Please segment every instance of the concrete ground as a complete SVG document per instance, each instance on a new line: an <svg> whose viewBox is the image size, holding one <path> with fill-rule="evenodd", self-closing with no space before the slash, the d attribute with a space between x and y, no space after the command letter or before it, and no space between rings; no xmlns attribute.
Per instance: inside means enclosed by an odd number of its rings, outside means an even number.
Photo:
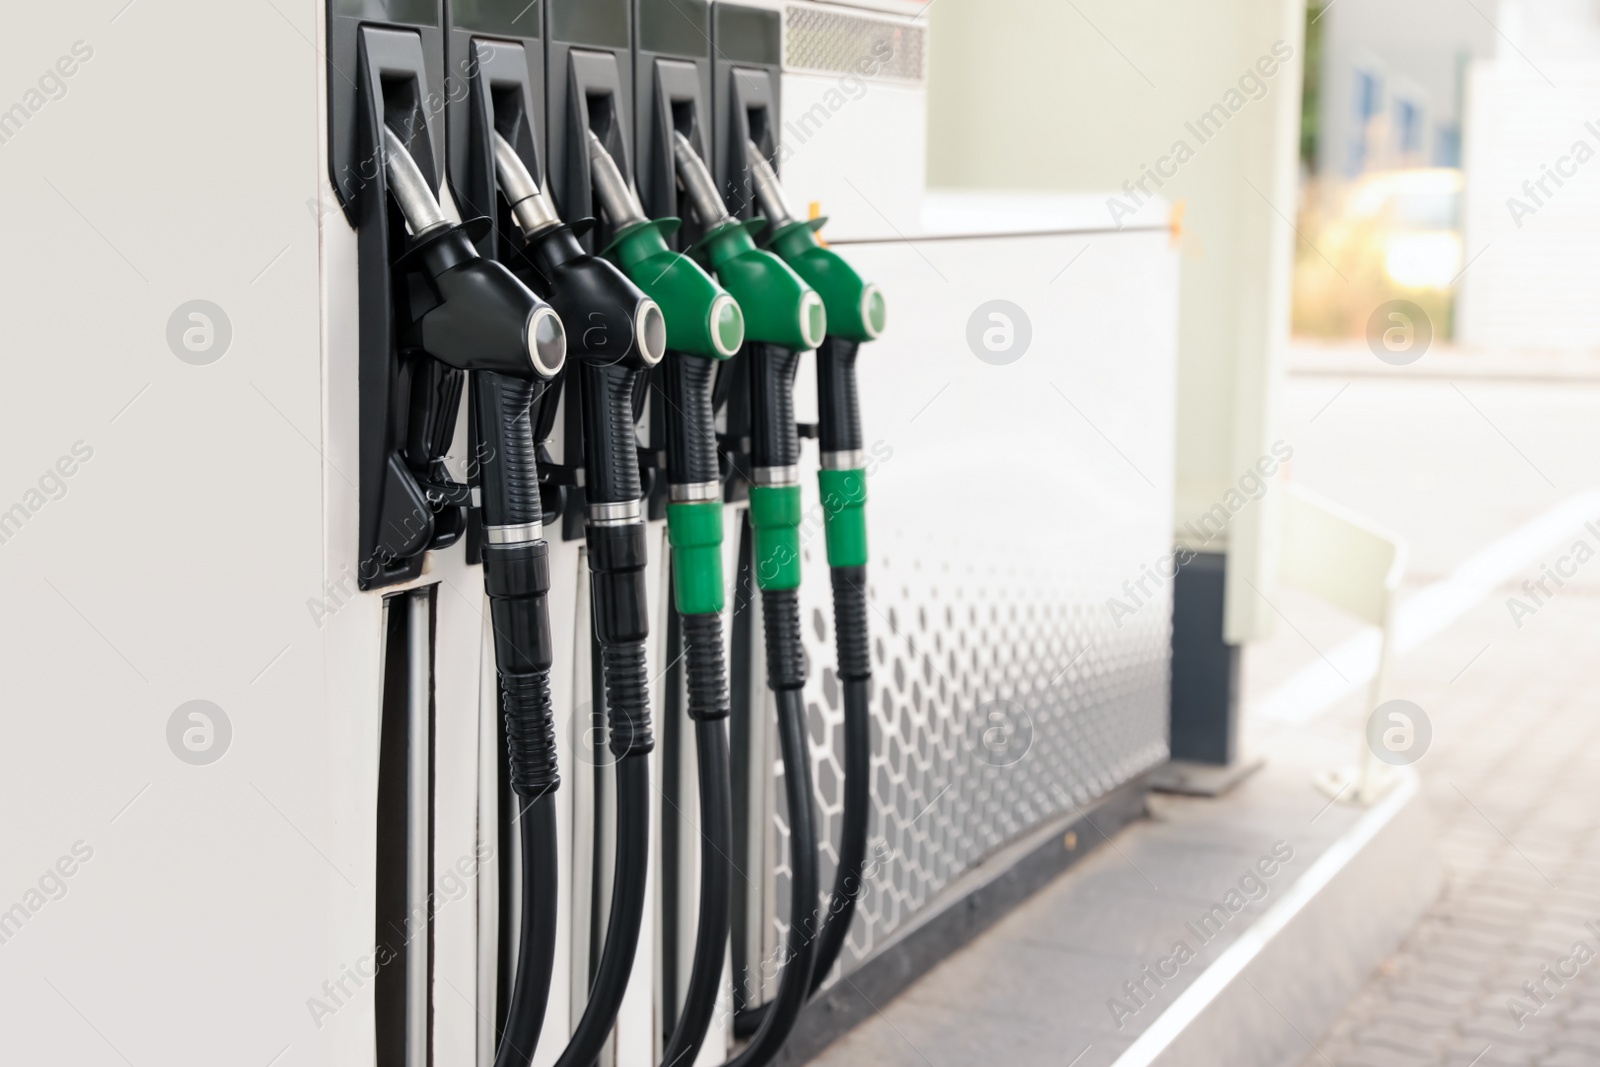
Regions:
<svg viewBox="0 0 1600 1067"><path fill-rule="evenodd" d="M1600 1063L1600 718L1600 672L1595 669L1600 619L1600 560L1561 565L1578 572L1537 603L1517 587L1540 577L1580 540L1600 550L1600 537L1575 524L1566 543L1528 560L1519 576L1400 662L1387 695L1420 704L1433 724L1432 745L1417 764L1437 825L1447 886L1432 909L1323 1036L1308 1035L1304 1067L1571 1065ZM1449 352L1426 356L1427 374L1375 376L1361 355L1342 363L1321 353L1317 374L1290 378L1286 433L1296 446L1295 480L1383 522L1411 542L1410 588L1439 579L1479 547L1600 480L1600 382L1568 368L1512 380L1501 373L1452 374ZM1352 628L1317 605L1285 595L1279 606L1290 625L1247 657L1247 694L1258 696L1347 637ZM1354 740L1368 708L1352 697L1313 723L1293 729ZM1514 618L1507 599L1515 595L1536 611ZM1264 742L1285 727L1256 726Z"/></svg>
<svg viewBox="0 0 1600 1067"><path fill-rule="evenodd" d="M932 970L811 1062L812 1067L973 1067L997 1063L1020 1067L1109 1067L1139 1036L1358 820L1359 810L1336 804L1309 786L1310 768L1303 764L1276 761L1218 800L1152 795L1149 816L1104 840L1093 829L1077 831L1076 847L1095 851ZM1233 892L1244 907L1224 925L1208 925L1205 916ZM1193 953L1187 959L1173 950L1180 941ZM1167 973L1165 982L1149 977L1152 970Z"/></svg>

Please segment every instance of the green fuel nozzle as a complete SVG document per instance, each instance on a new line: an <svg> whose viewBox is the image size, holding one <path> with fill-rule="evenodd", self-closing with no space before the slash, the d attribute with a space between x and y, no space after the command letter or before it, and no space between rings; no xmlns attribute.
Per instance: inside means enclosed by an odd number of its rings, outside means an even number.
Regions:
<svg viewBox="0 0 1600 1067"><path fill-rule="evenodd" d="M744 340L745 324L740 305L692 259L669 248L667 240L681 224L677 218L646 219L639 200L601 140L591 131L587 131L594 192L616 236L602 253L617 262L629 277L661 306L667 325L667 349L709 359L726 359L736 352Z"/></svg>
<svg viewBox="0 0 1600 1067"><path fill-rule="evenodd" d="M741 223L729 215L706 165L687 138L675 132L674 151L677 174L685 194L706 232L692 250L710 266L720 283L734 296L744 314L746 338L803 352L817 348L827 333L827 315L822 297L778 257L757 247L750 231L762 223Z"/></svg>
<svg viewBox="0 0 1600 1067"><path fill-rule="evenodd" d="M772 227L769 245L803 278L821 294L827 309L829 335L817 350L819 424L818 431L822 468L819 473L828 561L833 568L862 568L868 560L865 514L866 476L855 364L860 344L879 337L886 323L886 301L876 284L868 283L837 253L821 244L816 234L825 220L798 221L790 211L776 173L754 143L746 141L746 159L753 181L757 202Z"/></svg>
<svg viewBox="0 0 1600 1067"><path fill-rule="evenodd" d="M758 249L751 233L763 223L741 223L730 215L705 164L686 137L674 133L674 155L681 188L706 232L694 248L710 263L723 285L738 298L747 318L747 343L743 353L751 392L750 523L754 535L756 584L765 592L796 590L800 580L799 529L802 511L798 473L799 446L793 415L793 382L799 352L817 348L826 337L827 317L823 299L775 254Z"/></svg>
<svg viewBox="0 0 1600 1067"><path fill-rule="evenodd" d="M866 282L839 254L821 244L816 235L827 219L799 220L791 212L776 173L754 142L746 141L746 159L753 181L757 203L769 223L767 244L820 295L825 303L829 335L858 342L876 339L886 326L886 302L878 285Z"/></svg>
<svg viewBox="0 0 1600 1067"><path fill-rule="evenodd" d="M720 614L725 600L722 560L723 509L712 400L715 362L730 358L744 342L745 320L739 303L691 258L669 249L666 239L681 225L677 218L647 219L636 195L600 139L590 130L588 134L594 194L616 235L605 251L641 288L659 302L666 318L668 354L660 383L669 402L667 431L669 492L667 520L673 559L673 585L676 608L684 616Z"/></svg>
<svg viewBox="0 0 1600 1067"><path fill-rule="evenodd" d="M827 309L828 335L817 349L819 481L834 607L834 628L838 660L835 668L844 703L843 816L830 911L818 935L811 987L815 993L841 953L863 885L870 806L872 661L867 593L868 544L866 526L867 470L857 389L856 362L861 343L878 338L886 323L886 301L877 286L866 282L840 255L823 245L816 234L826 220L799 221L790 211L775 171L753 142L745 141L745 161L752 180L758 209L770 223L767 245L821 295ZM735 1033L758 1032L762 1022L759 1012L736 1020ZM750 489L752 525L757 521L758 489Z"/></svg>

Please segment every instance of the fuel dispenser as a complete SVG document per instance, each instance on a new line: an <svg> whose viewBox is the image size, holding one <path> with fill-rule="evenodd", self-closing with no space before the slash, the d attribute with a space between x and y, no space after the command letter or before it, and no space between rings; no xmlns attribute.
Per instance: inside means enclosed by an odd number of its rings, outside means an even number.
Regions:
<svg viewBox="0 0 1600 1067"><path fill-rule="evenodd" d="M731 891L731 818L726 723L729 701L722 613L724 609L722 477L713 417L712 384L719 363L734 355L743 341L744 319L738 304L690 258L667 247L682 220L670 217L647 220L635 191L596 132L588 130L594 191L614 236L607 250L640 285L660 298L667 318L669 355L656 385L660 401L654 410L664 422L668 483L667 519L672 551L671 580L687 688L686 712L694 724L701 827L698 933L681 1012L673 990L662 995L677 1017L666 1033L663 1063L696 1062L721 990ZM684 817L676 806L662 812L663 838L674 853L685 835L665 832ZM671 960L666 962L662 974L675 971Z"/></svg>
<svg viewBox="0 0 1600 1067"><path fill-rule="evenodd" d="M594 703L605 711L615 797L614 858L608 922L584 1007L559 1064L588 1065L608 1042L634 965L646 901L650 838L650 756L653 746L649 675L645 645L649 635L644 498L635 434L635 397L664 353L670 329L659 305L610 264L585 250L593 220L586 182L565 184L559 201L544 188L540 133L550 140L557 176L589 154L586 138L566 136L575 128L587 131L591 115L607 137L620 138L627 116L602 111L607 96L589 93L616 73L614 56L573 46L569 36L616 34L625 43L628 25L603 24L571 4L552 3L546 18L551 47L544 58L552 75L539 85L536 35L513 41L486 35L463 42L476 59L463 129L457 129L465 197L492 210L496 249L574 328L569 348L574 367L563 382L565 469L547 474L547 496L565 498L566 534L582 529L590 575L590 606L599 670ZM502 1050L527 1006L522 998L524 968L541 967L544 987L550 983L550 954L532 958L520 952ZM548 873L531 870L526 847L521 887L525 898ZM539 89L569 106L540 110L534 102ZM554 410L538 420L541 439L554 430ZM558 202L567 208L570 225L556 212ZM543 1013L529 1022L536 1036ZM515 19L488 29L511 29Z"/></svg>
<svg viewBox="0 0 1600 1067"><path fill-rule="evenodd" d="M673 599L695 744L702 829L696 947L681 1001L669 992L663 1056L670 1064L699 1056L722 988L732 893L732 828L722 546L724 488L746 503L749 573L760 593L768 687L774 697L789 816L791 911L785 964L771 1003L744 1010L735 1030L752 1040L732 1061L750 1067L771 1061L838 950L859 885L864 836L864 756L855 734L867 682L860 444L849 344L882 330L882 299L814 240L815 228L790 219L760 144L773 145L778 87L773 71L713 57L713 33L741 57L774 60L772 13L724 5L546 0L526 23L491 4L455 4L437 29L335 24L355 47L364 80L353 110L335 110L335 143L365 151L384 166L347 189L364 247L362 345L373 367L372 488L363 492L363 543L382 564L367 584L412 580L427 569L423 554L465 541L468 559L485 569L502 722L489 811L519 862L503 874L494 949L498 979L492 1030L480 1041L500 1067L529 1062L539 1044L554 975L559 907L556 731L549 676L556 659L547 604L551 581L544 522L561 516L564 541L581 534L588 564L598 707L605 709L615 795L610 908L583 1009L557 1065L588 1065L606 1049L638 956L651 848L651 717L646 528L657 454L662 460ZM827 345L824 486L843 664L852 726L847 760L852 794L830 922L820 923L799 603L801 499L793 387L801 353ZM464 390L474 459L466 484L452 479L445 462ZM405 1007L408 1059L427 1008L414 992ZM436 196L441 160L464 223L451 222ZM428 89L430 69L446 89L442 108ZM828 336L829 302L839 310L840 330ZM644 166L643 198L633 173L634 153ZM763 233L792 264L756 244Z"/></svg>
<svg viewBox="0 0 1600 1067"><path fill-rule="evenodd" d="M773 165L754 141L745 142L746 161L758 208L767 223L765 240L824 300L829 333L816 351L820 461L818 477L833 600L838 675L844 704L842 837L831 902L820 934L811 990L819 988L841 952L862 890L870 803L871 743L871 655L867 597L866 466L856 369L859 346L883 333L887 318L886 300L877 285L865 282L839 253L822 245L817 236L827 219L797 220L791 212ZM760 1016L757 1009L740 1022L747 1028Z"/></svg>

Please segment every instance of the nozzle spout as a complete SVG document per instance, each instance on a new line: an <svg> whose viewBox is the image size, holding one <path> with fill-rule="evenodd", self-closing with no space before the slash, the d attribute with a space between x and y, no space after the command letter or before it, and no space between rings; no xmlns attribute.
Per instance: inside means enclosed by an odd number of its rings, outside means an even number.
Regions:
<svg viewBox="0 0 1600 1067"><path fill-rule="evenodd" d="M747 139L745 147L746 160L752 177L758 206L769 221L769 232L774 232L796 220L788 205L780 182L772 166L755 144Z"/></svg>
<svg viewBox="0 0 1600 1067"><path fill-rule="evenodd" d="M514 220L525 237L530 238L543 231L559 225L561 221L547 198L511 144L497 131L491 134L495 168L501 189L510 205Z"/></svg>
<svg viewBox="0 0 1600 1067"><path fill-rule="evenodd" d="M591 162L591 175L595 193L606 216L614 229L620 230L631 224L647 221L640 203L634 191L622 174L615 160L595 133L589 129L587 136Z"/></svg>
<svg viewBox="0 0 1600 1067"><path fill-rule="evenodd" d="M433 192L408 149L392 129L385 125L383 129L383 153L388 184L413 235L419 237L449 224Z"/></svg>
<svg viewBox="0 0 1600 1067"><path fill-rule="evenodd" d="M701 225L708 230L731 218L706 165L687 138L681 133L675 133L673 139L676 167L680 183Z"/></svg>

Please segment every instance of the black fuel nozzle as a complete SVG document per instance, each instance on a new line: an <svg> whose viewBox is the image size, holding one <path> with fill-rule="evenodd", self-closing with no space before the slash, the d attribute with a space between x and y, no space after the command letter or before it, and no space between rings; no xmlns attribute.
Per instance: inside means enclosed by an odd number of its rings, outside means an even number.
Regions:
<svg viewBox="0 0 1600 1067"><path fill-rule="evenodd" d="M409 316L408 343L427 357L413 373L412 432L446 444L442 407L452 424L463 372L473 373L472 479L481 490L484 525L483 557L507 727L513 788L524 797L540 796L557 785L553 715L549 686L553 649L546 600L550 582L532 430L533 411L548 382L564 367L568 336L554 309L500 264L479 255L466 226L449 222L400 137L384 128L385 164L390 188L413 236L400 264Z"/></svg>
<svg viewBox="0 0 1600 1067"><path fill-rule="evenodd" d="M443 462L454 432L466 371L487 371L541 386L559 371L565 358L566 333L554 310L501 265L479 257L465 227L449 221L407 147L395 131L386 126L382 129L384 162L389 189L411 233L407 249L396 264L397 309L409 391L403 454L434 517L433 548L443 548L458 539L467 526L468 486L454 480Z"/></svg>
<svg viewBox="0 0 1600 1067"><path fill-rule="evenodd" d="M584 488L594 621L608 686L615 677L622 688L607 693L611 747L617 758L648 752L652 745L642 646L649 633L644 571L647 560L642 489L632 400L640 378L660 361L665 352L666 326L660 307L611 263L585 252L571 227L562 222L514 149L498 134L493 135L493 149L498 180L550 301L571 329L569 355L577 362L584 457Z"/></svg>
<svg viewBox="0 0 1600 1067"><path fill-rule="evenodd" d="M549 381L562 367L567 347L566 333L556 311L502 265L479 255L471 237L472 225L452 224L444 215L428 184L399 136L384 127L385 165L390 188L413 236L399 268L418 276L405 290L409 316L407 343L446 365L460 370L493 372L527 380Z"/></svg>

